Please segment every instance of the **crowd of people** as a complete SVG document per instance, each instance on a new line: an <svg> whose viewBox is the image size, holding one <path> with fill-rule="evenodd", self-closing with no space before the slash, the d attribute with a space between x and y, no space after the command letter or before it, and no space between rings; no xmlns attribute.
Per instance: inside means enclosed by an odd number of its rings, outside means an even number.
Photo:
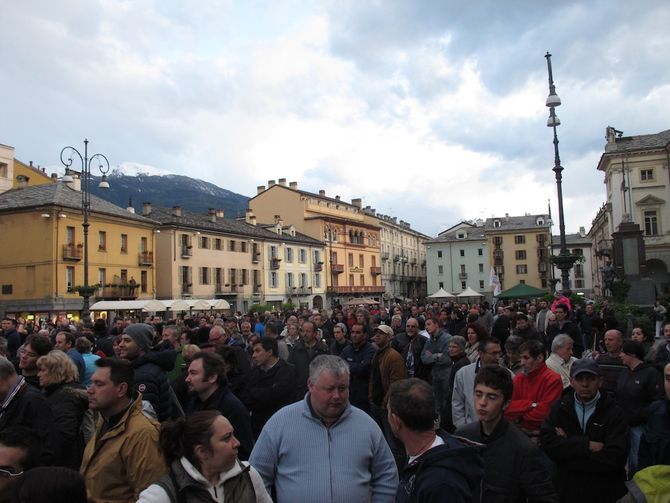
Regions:
<svg viewBox="0 0 670 503"><path fill-rule="evenodd" d="M558 294L552 301L536 300L501 305L410 302L388 306L336 306L328 310L295 309L285 312L186 315L173 319L120 317L75 325L65 318L54 325L35 326L20 319L3 319L0 342L0 501L134 502L163 503L201 501L276 502L634 502L645 492L670 499L670 322L652 326L623 326L605 302L599 309Z"/></svg>

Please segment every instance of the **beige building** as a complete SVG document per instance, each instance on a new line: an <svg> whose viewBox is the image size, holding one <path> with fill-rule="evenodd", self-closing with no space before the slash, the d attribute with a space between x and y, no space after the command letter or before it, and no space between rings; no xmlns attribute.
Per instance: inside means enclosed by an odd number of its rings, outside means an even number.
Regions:
<svg viewBox="0 0 670 503"><path fill-rule="evenodd" d="M14 147L0 144L0 193L5 192L13 187L14 153Z"/></svg>
<svg viewBox="0 0 670 503"><path fill-rule="evenodd" d="M503 290L510 288L520 283L526 284L540 288L549 288L551 266L549 262L550 234L550 216L542 214L538 215L510 216L506 214L504 217L494 217L486 219L485 226L485 234L490 257L489 259L497 274Z"/></svg>
<svg viewBox="0 0 670 503"><path fill-rule="evenodd" d="M268 181L268 187L258 186L257 195L249 201L250 208L260 221L270 221L281 220L295 226L296 230L322 243L325 249L325 282L328 298L334 301L344 301L354 297L371 297L381 300L385 289L381 279L380 228L377 219L366 214L362 208L362 199L354 199L349 203L341 200L339 196L328 197L322 189L318 194L299 190L296 182L286 183L286 179L279 179L278 184L273 180Z"/></svg>
<svg viewBox="0 0 670 503"><path fill-rule="evenodd" d="M187 212L176 206L170 209L152 207L150 203L144 203L142 214L161 223L156 238L157 297L161 299L176 298L223 298L229 302L233 310L247 311L252 304L265 303L277 305L284 303L314 307L322 307L325 293L325 279L323 273L324 249L322 243L296 231L294 226L287 226L280 220L270 224L259 224L251 211L247 211L244 219L225 219L223 211L212 209L206 215Z"/></svg>
<svg viewBox="0 0 670 503"><path fill-rule="evenodd" d="M386 299L410 299L423 298L427 295L426 274L426 248L425 241L430 239L430 237L412 229L409 223L387 215L380 214L368 206L364 210L368 215L376 219L380 229L381 255L381 277Z"/></svg>
<svg viewBox="0 0 670 503"><path fill-rule="evenodd" d="M0 260L0 312L35 319L60 316L79 319L83 303L76 289L84 284L84 251L82 203L81 195L74 184L60 182L10 190L0 195L0 217L4 245ZM103 299L123 300L152 298L154 293L153 252L153 236L154 222L91 195L88 248L89 256L89 285L99 285L90 303Z"/></svg>
<svg viewBox="0 0 670 503"><path fill-rule="evenodd" d="M606 127L606 146L596 169L603 172L606 191L606 201L593 221L589 235L593 240L594 260L594 289L597 294L602 290L602 268L612 257L612 235L624 221L638 224L643 233L646 258L646 274L655 281L658 293L670 293L670 276L667 271L670 264L670 185L668 181L668 168L670 156L670 130L648 135L625 136L613 127Z"/></svg>

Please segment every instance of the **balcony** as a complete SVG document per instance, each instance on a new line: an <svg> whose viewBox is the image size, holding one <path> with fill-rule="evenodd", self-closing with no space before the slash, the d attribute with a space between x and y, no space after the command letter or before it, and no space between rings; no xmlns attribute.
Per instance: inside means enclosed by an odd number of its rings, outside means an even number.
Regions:
<svg viewBox="0 0 670 503"><path fill-rule="evenodd" d="M344 264L331 264L331 269L333 273L339 274L344 272Z"/></svg>
<svg viewBox="0 0 670 503"><path fill-rule="evenodd" d="M309 287L292 287L288 288L288 293L296 295L309 295L312 293L312 289Z"/></svg>
<svg viewBox="0 0 670 503"><path fill-rule="evenodd" d="M96 293L96 297L99 297L105 300L133 300L137 298L136 291L139 285L133 284L107 284L100 288Z"/></svg>
<svg viewBox="0 0 670 503"><path fill-rule="evenodd" d="M225 284L217 283L215 292L217 294L236 293L242 290L242 285L232 284L228 284L230 283Z"/></svg>
<svg viewBox="0 0 670 503"><path fill-rule="evenodd" d="M348 293L382 293L386 290L383 285L378 285L376 286L330 286L327 288L328 292L345 294Z"/></svg>
<svg viewBox="0 0 670 503"><path fill-rule="evenodd" d="M252 263L254 264L258 264L260 261L260 252L253 252L252 255Z"/></svg>
<svg viewBox="0 0 670 503"><path fill-rule="evenodd" d="M138 258L138 262L139 266L149 266L153 265L153 252L150 252L146 251L144 252L140 252Z"/></svg>
<svg viewBox="0 0 670 503"><path fill-rule="evenodd" d="M371 268L370 266L370 274L374 276L381 275L382 273L382 268L380 267L376 267L372 266Z"/></svg>
<svg viewBox="0 0 670 503"><path fill-rule="evenodd" d="M493 256L494 260L501 260L504 258L504 254L503 250L499 249L497 249L493 251Z"/></svg>
<svg viewBox="0 0 670 503"><path fill-rule="evenodd" d="M261 295L263 290L262 291L262 286L261 284L257 284L253 286L253 294L256 295Z"/></svg>
<svg viewBox="0 0 670 503"><path fill-rule="evenodd" d="M82 260L83 252L83 243L76 244L78 245L72 244L64 244L62 251L63 256L63 260L78 261Z"/></svg>
<svg viewBox="0 0 670 503"><path fill-rule="evenodd" d="M319 272L323 271L323 262L316 262L314 266L314 272Z"/></svg>
<svg viewBox="0 0 670 503"><path fill-rule="evenodd" d="M190 245L182 245L181 250L181 258L188 258L192 257L192 246Z"/></svg>
<svg viewBox="0 0 670 503"><path fill-rule="evenodd" d="M469 274L462 272L458 274L459 280L467 280Z"/></svg>
<svg viewBox="0 0 670 503"><path fill-rule="evenodd" d="M280 265L281 259L277 257L272 257L270 260L270 267L272 270L276 270L279 269Z"/></svg>

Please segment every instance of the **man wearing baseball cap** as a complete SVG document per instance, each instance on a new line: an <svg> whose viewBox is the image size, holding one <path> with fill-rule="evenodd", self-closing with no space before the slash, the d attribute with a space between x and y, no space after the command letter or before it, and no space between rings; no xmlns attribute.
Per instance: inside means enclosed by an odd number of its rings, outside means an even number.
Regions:
<svg viewBox="0 0 670 503"><path fill-rule="evenodd" d="M570 384L559 400L554 403L540 433L540 442L543 449L556 465L556 486L561 503L604 502L616 501L626 493L624 468L628 452L628 430L624 414L620 407L600 389L603 380L597 361L585 358L574 362L570 374Z"/></svg>

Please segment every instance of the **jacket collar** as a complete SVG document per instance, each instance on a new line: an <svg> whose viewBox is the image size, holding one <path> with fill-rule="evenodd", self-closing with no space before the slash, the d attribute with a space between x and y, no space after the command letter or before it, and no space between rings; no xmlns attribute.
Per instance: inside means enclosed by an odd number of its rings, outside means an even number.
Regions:
<svg viewBox="0 0 670 503"><path fill-rule="evenodd" d="M302 414L306 417L313 421L319 422L322 426L326 427L322 420L316 413L312 407L310 397L310 393L308 392L302 402ZM348 402L345 408L339 418L327 428L332 428L338 424L351 414L351 404Z"/></svg>

